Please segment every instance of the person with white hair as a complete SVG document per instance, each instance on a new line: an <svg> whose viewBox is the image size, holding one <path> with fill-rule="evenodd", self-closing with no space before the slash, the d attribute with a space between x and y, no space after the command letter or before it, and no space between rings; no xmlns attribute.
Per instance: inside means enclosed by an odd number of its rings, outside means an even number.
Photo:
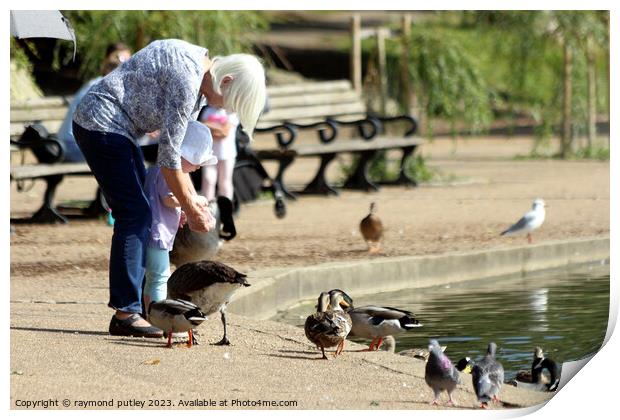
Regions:
<svg viewBox="0 0 620 420"><path fill-rule="evenodd" d="M181 144L190 120L195 120L199 111L206 103L236 113L247 134L251 136L265 101L266 90L264 69L256 57L245 54L210 57L207 49L181 40L170 39L155 41L135 54L119 68L105 77L91 88L77 107L73 121L73 130L76 140L107 200L115 220L109 264L110 298L108 305L115 310L109 327L110 334L149 337L161 337L164 333L142 317L142 282L145 270L145 259L151 221L151 210L144 189L145 171L144 158L137 142L145 133L160 131L157 163L161 168L162 175L187 217L189 228L199 232L206 232L214 226L213 217L209 214L205 200L199 198L188 176L181 169Z"/></svg>

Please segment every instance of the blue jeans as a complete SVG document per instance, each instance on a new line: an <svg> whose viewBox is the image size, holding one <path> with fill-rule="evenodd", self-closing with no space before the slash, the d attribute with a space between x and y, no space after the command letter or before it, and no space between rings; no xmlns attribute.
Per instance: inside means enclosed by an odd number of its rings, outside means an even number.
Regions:
<svg viewBox="0 0 620 420"><path fill-rule="evenodd" d="M167 281L171 274L170 269L169 251L165 249L155 248L157 247L147 246L146 261L146 280L144 288L144 295L149 297L152 302L164 300L167 296Z"/></svg>
<svg viewBox="0 0 620 420"><path fill-rule="evenodd" d="M142 284L144 280L146 252L151 222L151 209L143 188L145 173L144 159L141 150L127 138L121 135L87 130L73 122L74 136L110 207L115 220L111 248L109 268L109 278L110 298L108 306L121 311L135 313L142 313Z"/></svg>

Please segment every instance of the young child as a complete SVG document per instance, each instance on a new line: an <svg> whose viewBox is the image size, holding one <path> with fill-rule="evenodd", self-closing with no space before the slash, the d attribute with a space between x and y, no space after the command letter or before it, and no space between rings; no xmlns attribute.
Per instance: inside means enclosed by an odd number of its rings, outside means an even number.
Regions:
<svg viewBox="0 0 620 420"><path fill-rule="evenodd" d="M239 120L235 113L227 113L226 110L207 106L201 112L198 119L210 129L214 141L213 148L213 153L219 161L215 166L204 167L202 170L202 185L201 192L210 202L216 198L216 184L217 186L217 196L223 196L233 201L233 173L237 154L236 143L236 133Z"/></svg>
<svg viewBox="0 0 620 420"><path fill-rule="evenodd" d="M149 302L167 299L167 281L170 275L170 268L169 251L172 249L177 230L186 222L179 203L170 190L158 166L154 166L147 169L145 181L145 191L151 207L152 215L151 235L146 254L146 283L143 291L145 308L148 309ZM205 165L215 165L218 161L212 154L213 140L209 129L198 121L190 121L181 146L181 166L184 173L192 172Z"/></svg>

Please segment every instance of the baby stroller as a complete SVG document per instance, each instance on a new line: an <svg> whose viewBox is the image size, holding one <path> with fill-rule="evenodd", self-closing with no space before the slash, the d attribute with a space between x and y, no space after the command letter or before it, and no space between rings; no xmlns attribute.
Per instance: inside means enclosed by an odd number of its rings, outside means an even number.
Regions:
<svg viewBox="0 0 620 420"><path fill-rule="evenodd" d="M233 174L234 196L234 200L235 211L238 211L240 204L257 199L260 192L267 191L272 192L274 199L274 212L277 218L284 218L286 214L286 206L282 189L278 182L272 179L266 171L256 153L250 146L250 140L247 134L238 126L236 135L237 157Z"/></svg>
<svg viewBox="0 0 620 420"><path fill-rule="evenodd" d="M238 213L242 203L248 202L256 200L261 192L267 191L272 193L274 198L274 212L277 218L284 218L286 214L286 206L283 193L279 183L273 180L269 175L261 163L255 152L251 147L249 136L238 125L236 135L237 156L233 174L233 179L234 193L233 202L234 212ZM202 177L199 170L190 174L193 184L198 192L202 186Z"/></svg>

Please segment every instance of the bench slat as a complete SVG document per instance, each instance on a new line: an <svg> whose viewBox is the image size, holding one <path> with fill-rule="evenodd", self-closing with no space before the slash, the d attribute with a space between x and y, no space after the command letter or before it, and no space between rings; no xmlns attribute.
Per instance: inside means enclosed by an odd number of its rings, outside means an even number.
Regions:
<svg viewBox="0 0 620 420"><path fill-rule="evenodd" d="M37 98L21 101L15 101L11 102L11 110L43 108L66 107L70 101L70 97L56 96L49 96L47 97Z"/></svg>
<svg viewBox="0 0 620 420"><path fill-rule="evenodd" d="M300 106L306 106L326 104L334 104L343 103L345 104L358 102L363 104L363 102L356 93L352 91L346 92L328 92L324 93L302 94L298 95L277 97L270 100L270 104L271 110Z"/></svg>
<svg viewBox="0 0 620 420"><path fill-rule="evenodd" d="M303 118L320 117L324 120L326 116L337 117L341 115L346 115L356 113L365 113L365 106L361 103L351 103L349 104L328 104L315 106L295 107L284 109L277 109L263 115L259 121L263 123L266 122L278 122L286 120L294 122L298 119Z"/></svg>
<svg viewBox="0 0 620 420"><path fill-rule="evenodd" d="M20 110L11 110L10 117L11 122L27 122L39 120L43 121L48 120L64 120L68 107L58 107L56 108L36 108L28 110L24 109Z"/></svg>
<svg viewBox="0 0 620 420"><path fill-rule="evenodd" d="M10 173L11 179L16 180L41 178L52 175L69 174L89 174L91 173L90 169L86 163L61 163L57 164L42 164L24 165L11 167Z"/></svg>
<svg viewBox="0 0 620 420"><path fill-rule="evenodd" d="M352 90L351 83L347 80L337 80L335 81L307 82L286 85L274 86L269 86L267 90L269 98L275 98L281 96L295 95L299 94L308 93L331 92Z"/></svg>

